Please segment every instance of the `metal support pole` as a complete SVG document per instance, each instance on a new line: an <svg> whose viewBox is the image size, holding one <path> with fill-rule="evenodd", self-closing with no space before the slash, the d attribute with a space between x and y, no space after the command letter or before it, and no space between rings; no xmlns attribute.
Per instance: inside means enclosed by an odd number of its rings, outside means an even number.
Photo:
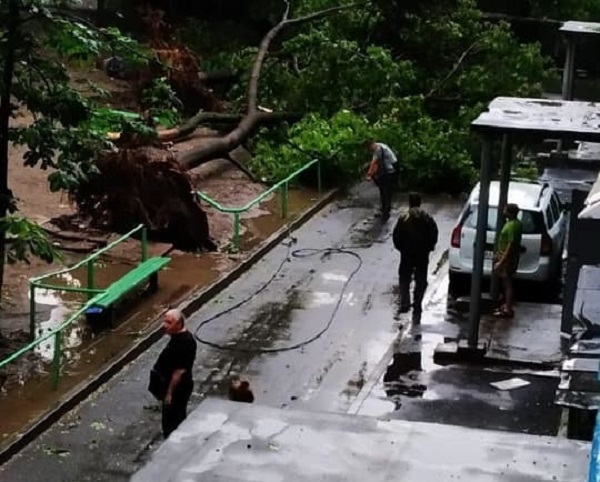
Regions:
<svg viewBox="0 0 600 482"><path fill-rule="evenodd" d="M283 219L287 218L288 212L288 184L286 181L281 187L281 218Z"/></svg>
<svg viewBox="0 0 600 482"><path fill-rule="evenodd" d="M513 152L512 140L506 133L503 137L501 155L500 179L499 188L499 196L497 206L497 220L495 232L495 246L497 246L499 235L504 225L504 218L503 214L508 198L508 193L510 180L512 156ZM499 298L500 285L499 278L495 272L492 275L490 294L493 302L497 302Z"/></svg>
<svg viewBox="0 0 600 482"><path fill-rule="evenodd" d="M148 250L147 229L145 226L142 228L141 241L141 262L145 262L147 260L148 256Z"/></svg>
<svg viewBox="0 0 600 482"><path fill-rule="evenodd" d="M61 332L57 331L54 336L54 349L52 365L51 372L51 379L52 387L55 391L58 387L60 375L60 369L62 353Z"/></svg>
<svg viewBox="0 0 600 482"><path fill-rule="evenodd" d="M87 262L87 286L88 290L92 290L95 288L94 269L94 261L93 259ZM94 293L90 292L87 293L88 300L94 297Z"/></svg>
<svg viewBox="0 0 600 482"><path fill-rule="evenodd" d="M35 294L36 288L34 284L30 282L29 291L29 310L30 308L29 316L29 341L31 342L35 341L36 337L35 330L36 332L36 307Z"/></svg>
<svg viewBox="0 0 600 482"><path fill-rule="evenodd" d="M240 243L240 213L238 212L234 212L233 215L233 248L235 252L239 251Z"/></svg>
<svg viewBox="0 0 600 482"><path fill-rule="evenodd" d="M566 38L566 53L562 84L562 99L568 101L573 100L573 90L575 67L575 54L576 46L575 37L568 35Z"/></svg>
<svg viewBox="0 0 600 482"><path fill-rule="evenodd" d="M487 232L489 200L489 192L492 170L492 165L491 153L492 143L491 139L487 137L482 137L482 154L481 159L480 182L478 206L476 238L474 248L472 281L471 288L469 322L469 347L477 349L479 338L479 328L481 312L481 303L482 285L484 262L484 254Z"/></svg>
<svg viewBox="0 0 600 482"><path fill-rule="evenodd" d="M321 162L323 162L319 159L317 163L317 181L319 198L321 197L322 193L322 175Z"/></svg>
<svg viewBox="0 0 600 482"><path fill-rule="evenodd" d="M580 227L578 216L584 206L588 193L580 190L573 190L572 195L568 237L568 253L566 274L563 292L563 306L561 320L561 334L568 336L572 335L574 313L573 312L577 289L577 285L582 264L580 258L580 254L585 248L582 249L578 241L583 234Z"/></svg>

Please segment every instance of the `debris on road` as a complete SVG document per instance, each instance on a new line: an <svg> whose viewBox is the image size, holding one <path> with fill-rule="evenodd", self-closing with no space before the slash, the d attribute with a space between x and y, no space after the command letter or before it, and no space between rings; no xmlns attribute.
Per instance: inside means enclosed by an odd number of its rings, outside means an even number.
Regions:
<svg viewBox="0 0 600 482"><path fill-rule="evenodd" d="M514 378L496 382L490 383L490 385L499 390L511 390L521 388L531 384L530 382L520 378Z"/></svg>

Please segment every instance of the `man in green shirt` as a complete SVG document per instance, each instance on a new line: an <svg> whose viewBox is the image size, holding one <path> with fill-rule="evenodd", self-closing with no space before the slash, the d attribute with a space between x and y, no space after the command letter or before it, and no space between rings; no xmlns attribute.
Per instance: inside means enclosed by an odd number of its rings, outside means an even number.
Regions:
<svg viewBox="0 0 600 482"><path fill-rule="evenodd" d="M499 317L510 318L514 316L513 306L514 296L514 290L513 279L518 267L520 254L522 235L523 230L521 221L517 218L519 211L519 207L515 204L507 204L504 213L506 221L497 240L494 266L494 270L501 279L503 283L504 293L504 303L494 314Z"/></svg>

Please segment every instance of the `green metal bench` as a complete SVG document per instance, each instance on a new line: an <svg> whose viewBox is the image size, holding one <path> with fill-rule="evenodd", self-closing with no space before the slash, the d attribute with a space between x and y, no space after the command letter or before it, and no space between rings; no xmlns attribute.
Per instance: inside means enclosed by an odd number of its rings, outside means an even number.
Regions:
<svg viewBox="0 0 600 482"><path fill-rule="evenodd" d="M51 372L52 384L53 388L57 387L59 382L61 366L63 362L64 338L64 331L84 315L92 326L99 322L113 324L114 306L122 297L145 281L149 279L151 290L156 291L158 287L158 272L172 260L166 257L156 257L148 259L148 250L147 229L142 223L133 229L82 260L71 266L29 280L29 295L30 307L29 318L30 328L29 332L30 343L0 362L1 369L18 358L28 353L48 340L52 338L54 342L54 349ZM140 233L141 249L140 263L130 272L107 288L100 288L96 286L95 265L100 256L132 237L135 233ZM36 308L36 291L41 289L53 291L75 293L87 296L87 302L71 314L69 318L54 329L47 333L41 333L37 337ZM87 267L87 282L85 286L73 286L67 283L50 283L50 278L61 278L68 273L78 270L83 267Z"/></svg>
<svg viewBox="0 0 600 482"><path fill-rule="evenodd" d="M154 257L142 262L131 271L109 286L104 293L98 297L96 301L92 304L88 313L93 313L99 309L104 313L108 312L108 322L113 326L113 306L128 293L136 288L148 279L150 292L156 292L158 289L158 272L165 266L170 263L171 258L165 257Z"/></svg>

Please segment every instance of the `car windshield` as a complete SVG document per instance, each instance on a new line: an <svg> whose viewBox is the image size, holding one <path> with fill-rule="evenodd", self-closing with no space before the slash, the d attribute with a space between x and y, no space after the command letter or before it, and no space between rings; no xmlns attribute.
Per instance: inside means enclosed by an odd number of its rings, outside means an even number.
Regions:
<svg viewBox="0 0 600 482"><path fill-rule="evenodd" d="M543 229L543 218L540 212L521 210L519 213L518 218L522 221L523 227L523 234L540 234ZM477 213L478 205L472 205L471 207L464 225L469 228L476 229L477 220ZM496 207L490 207L488 213L488 231L495 231L497 222L498 210Z"/></svg>

